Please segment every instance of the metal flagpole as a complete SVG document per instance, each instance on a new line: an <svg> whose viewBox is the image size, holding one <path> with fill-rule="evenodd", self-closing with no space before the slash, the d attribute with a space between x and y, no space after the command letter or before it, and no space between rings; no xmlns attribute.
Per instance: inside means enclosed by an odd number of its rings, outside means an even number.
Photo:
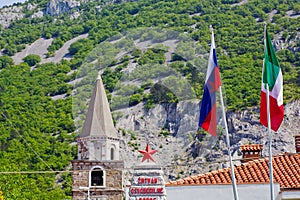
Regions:
<svg viewBox="0 0 300 200"><path fill-rule="evenodd" d="M267 93L266 93L267 111L268 129L268 138L269 156L269 168L270 176L269 174L270 184L270 192L271 200L274 200L274 193L273 176L273 170L272 159L272 155L271 134L271 127L270 110L269 93L269 86L267 82L266 87ZM264 49L266 48L266 22L264 25L264 44L265 48Z"/></svg>
<svg viewBox="0 0 300 200"><path fill-rule="evenodd" d="M269 93L269 88L268 84L266 84L267 90L267 96L266 94L267 102L267 110L268 126L268 132L269 154L269 160L270 182L270 190L271 200L274 200L274 195L273 178L273 172L272 157L272 153L271 136L271 129L270 110Z"/></svg>
<svg viewBox="0 0 300 200"><path fill-rule="evenodd" d="M235 200L239 200L237 189L236 181L235 176L233 164L231 155L230 146L230 141L228 132L228 128L227 124L225 108L223 99L222 90L222 86L220 86L219 89L220 95L220 99L222 108L222 112L224 121L226 136L226 140L228 151L229 158L230 164L231 174L233 190L234 194L234 198ZM213 28L214 27L210 26L210 30L213 37ZM214 42L214 38L213 41L211 42Z"/></svg>
<svg viewBox="0 0 300 200"><path fill-rule="evenodd" d="M220 97L222 109L222 111L224 122L226 134L226 140L228 151L229 158L230 162L231 175L232 181L233 190L234 194L234 198L235 200L239 200L237 189L235 176L233 164L231 155L230 146L230 142L229 138L228 129L226 118L226 114L225 109L222 92L222 89L221 84L219 87ZM210 27L210 31L212 35L212 42L215 49L214 38L213 28L211 25ZM214 73L213 71L212 73Z"/></svg>
<svg viewBox="0 0 300 200"><path fill-rule="evenodd" d="M219 89L220 93L220 97L222 109L223 116L225 128L226 136L226 140L228 151L230 163L231 175L232 179L232 183L234 195L234 199L237 200L239 200L237 189L236 181L235 176L233 164L231 155L230 146L230 142L229 138L227 122L226 117L225 109L223 99L222 91L222 87L220 85Z"/></svg>

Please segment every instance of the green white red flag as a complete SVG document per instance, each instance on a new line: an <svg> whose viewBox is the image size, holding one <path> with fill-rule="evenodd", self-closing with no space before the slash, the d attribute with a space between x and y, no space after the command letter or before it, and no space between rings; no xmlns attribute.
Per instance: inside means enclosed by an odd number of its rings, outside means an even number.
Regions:
<svg viewBox="0 0 300 200"><path fill-rule="evenodd" d="M267 83L269 87L270 116L271 126L271 130L277 131L280 126L282 122L284 117L283 94L283 81L282 72L280 68L280 65L278 60L269 35L267 29L265 29L266 33L265 34L265 51L263 67L262 78L261 100L260 107L260 123L267 127L268 127L267 106Z"/></svg>

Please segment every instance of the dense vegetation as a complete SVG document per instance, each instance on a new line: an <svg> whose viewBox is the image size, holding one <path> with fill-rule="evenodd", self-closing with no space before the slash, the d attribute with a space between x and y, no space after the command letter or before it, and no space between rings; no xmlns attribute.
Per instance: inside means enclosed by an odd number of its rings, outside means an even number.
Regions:
<svg viewBox="0 0 300 200"><path fill-rule="evenodd" d="M249 1L245 5L231 6L239 0L226 1L222 0L187 0L177 1L139 0L141 1L111 5L102 5L100 10L98 1L82 4L78 10L82 15L74 21L66 14L57 17L47 16L40 18L30 18L34 11L23 8L26 17L11 24L9 28L1 31L0 46L4 55L0 57L0 146L0 171L42 171L65 170L76 155L76 146L70 146L76 137L72 114L71 86L68 82L75 79L77 73L68 73L75 69L83 70L82 63L88 64L98 58L102 58L99 65L94 66L95 70L106 67L103 73L103 80L109 93L117 89L118 100L111 98L113 108L123 108L122 102L129 102L129 107L143 101L148 108L156 103L181 101L182 95L175 93L171 86L165 89L164 84L174 85L176 76L165 79L165 83L155 84L149 80L142 80L144 73L151 71L152 75L164 73L166 69L187 78L176 83L178 88L184 88L186 79L192 87L193 96L201 98L205 73L192 56L189 60L188 46L183 45L172 56L172 60L167 68L161 68L166 61L163 55L166 49L162 46L143 51L132 48L129 54L115 60L119 49L130 48L135 37L147 39L148 33L138 32L132 34L132 39L112 45L108 43L100 43L109 38L119 39L124 32L142 27L155 27L171 30L188 36L208 52L210 40L209 25L214 27L219 62L223 83L226 89L227 109L239 110L258 105L260 92L260 78L263 53L263 22L267 21L272 38L282 39L284 48L277 51L284 77L284 97L285 103L299 98L300 78L299 19L287 16L287 10L299 14L299 0ZM0 174L0 189L6 199L57 199L70 198L70 174ZM21 64L15 65L10 56L25 48L25 45L33 42L41 37L54 39L47 55L51 56L67 41L83 33L89 33L88 38L73 43L70 48L71 60L58 63L39 64L41 58L35 55L28 55ZM141 86L120 85L118 81L126 76L123 72L131 61L140 66L140 70L128 75L127 79L141 79ZM47 1L32 0L26 3L36 3L40 9L45 9ZM96 77L89 77L80 84L93 88L90 84ZM107 57L103 57L104 52L92 50L100 44ZM161 37L158 33L157 37L152 35L152 39L160 43ZM50 98L56 95L65 95L65 99ZM86 110L86 104L79 104L80 110ZM269 23L271 11L277 10ZM78 75L82 76L86 72L80 71Z"/></svg>

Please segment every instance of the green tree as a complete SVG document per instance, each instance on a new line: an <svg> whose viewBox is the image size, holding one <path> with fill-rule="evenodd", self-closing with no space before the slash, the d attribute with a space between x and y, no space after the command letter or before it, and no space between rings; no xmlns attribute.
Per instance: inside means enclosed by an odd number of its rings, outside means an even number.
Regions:
<svg viewBox="0 0 300 200"><path fill-rule="evenodd" d="M10 46L6 46L4 52L6 54L9 56L13 56L17 51L17 49L16 45L8 45Z"/></svg>
<svg viewBox="0 0 300 200"><path fill-rule="evenodd" d="M40 56L39 55L31 54L23 58L23 61L29 65L29 66L33 66L40 62L41 60Z"/></svg>
<svg viewBox="0 0 300 200"><path fill-rule="evenodd" d="M81 39L71 44L69 48L69 52L71 55L75 55L75 54L79 53L83 54L82 53L90 51L93 47L92 42L87 39Z"/></svg>
<svg viewBox="0 0 300 200"><path fill-rule="evenodd" d="M293 10L294 10L296 14L300 14L300 5L298 4L294 6Z"/></svg>
<svg viewBox="0 0 300 200"><path fill-rule="evenodd" d="M7 55L3 55L5 56L1 56L0 59L0 69L3 68L14 65L14 62L12 58Z"/></svg>

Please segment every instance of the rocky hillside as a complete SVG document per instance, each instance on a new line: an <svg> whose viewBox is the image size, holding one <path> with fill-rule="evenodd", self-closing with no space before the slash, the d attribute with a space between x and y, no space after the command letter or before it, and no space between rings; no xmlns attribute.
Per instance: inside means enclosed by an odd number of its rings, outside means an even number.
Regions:
<svg viewBox="0 0 300 200"><path fill-rule="evenodd" d="M209 135L203 136L197 134L197 123L199 115L199 101L196 100L192 101L183 101L178 103L158 105L148 111L140 104L134 107L120 110L114 112L115 114L122 113L122 116L118 118L116 126L120 131L120 135L122 135L122 154L126 164L126 167L130 168L140 162L141 157L135 148L143 149L148 141L153 148L159 151L154 157L158 163L162 165L167 179L173 180L180 177L184 177L199 173L203 173L229 166L228 155L224 133L216 138ZM268 136L267 129L260 124L259 119L259 109L248 109L250 110L239 112L228 112L227 115L231 144L231 149L234 161L234 164L239 164L241 157L240 145L247 144L263 144L263 157L268 156ZM296 101L290 103L285 106L285 119L280 129L276 133L272 132L272 150L274 155L288 152L295 153L294 136L300 128L298 121L300 112L300 102ZM123 130L127 130L125 135Z"/></svg>
<svg viewBox="0 0 300 200"><path fill-rule="evenodd" d="M116 125L121 138L122 156L126 164L127 175L141 159L137 149L144 149L147 142L155 149L160 151L153 156L163 167L167 181L228 166L228 153L225 145L224 132L221 119L218 128L218 137L214 138L198 130L199 106L202 96L210 44L209 25L214 27L218 59L222 78L231 143L231 150L236 164L240 163L240 144L259 143L266 147L267 129L259 124L259 110L261 71L263 52L263 25L266 21L280 62L284 78L285 119L279 131L273 134L273 153L294 152L293 135L299 133L300 97L300 60L299 29L300 3L296 0L291 0L286 3L242 0L220 1L191 0L185 1L141 0L137 1L29 0L24 4L3 8L0 13L1 32L0 43L0 171L59 171L68 170L72 159L76 159L77 152L76 139L81 129L90 96L98 71L102 74ZM0 188L3 192L5 199L71 199L71 178L69 173L50 174L8 174L0 176ZM267 156L267 148L264 148L263 156Z"/></svg>
<svg viewBox="0 0 300 200"><path fill-rule="evenodd" d="M30 15L27 17L34 18L41 18L48 15L55 17L66 13L69 15L70 19L74 19L78 18L81 14L80 10L80 6L87 4L89 2L86 0L48 0L45 7L37 6L42 3L33 3L32 4L30 0L29 3L25 3L24 5L20 4L9 7L3 8L1 9L0 18L0 23L2 26L2 28L7 28L14 21L22 19L26 15ZM137 1L135 0L114 0L108 1L103 1L98 8L98 10L101 10L103 6L108 5L106 4L111 4Z"/></svg>
<svg viewBox="0 0 300 200"><path fill-rule="evenodd" d="M0 23L2 27L3 28L7 28L10 24L12 22L19 19L22 19L24 15L22 12L22 7L18 6L11 6L13 7L2 8L1 10L0 19Z"/></svg>
<svg viewBox="0 0 300 200"><path fill-rule="evenodd" d="M184 78L170 67L172 63L170 55L178 54L182 57L191 56L189 62L194 63L199 71L203 71L207 63L205 59L200 62L199 57L206 58L208 53L193 55L193 49L201 48L192 40L186 41L175 36L161 40L159 46L155 38L146 37L146 41L140 38L133 41L128 41L127 36L132 34L127 32L124 36L96 48L95 52L104 52L97 60L90 59L77 71L80 78L82 72L93 74L94 66L99 66L104 75L109 70L115 70L119 67L121 72L126 73L119 80L111 93L110 102L112 106L115 123L121 137L122 157L125 161L126 167L129 171L142 159L136 149L143 149L147 142L151 144L152 148L160 150L155 156L157 163L164 167L167 180L173 180L179 177L183 177L198 173L202 173L228 166L228 153L224 134L224 127L222 119L219 123L219 134L217 138L198 132L199 106L200 102L191 90L191 86L189 82L178 83ZM227 118L231 144L231 152L236 164L241 163L240 145L252 143L264 145L263 156L268 156L267 141L268 136L267 129L259 123L259 107L253 107L243 111L227 111ZM278 132L273 134L273 154L278 154L286 152L295 152L293 136L298 133L294 131L299 129L298 120L300 109L300 101L293 101L286 105L285 111L286 115L284 123ZM157 94L152 90L158 86L166 92L172 92L178 101L171 103L149 104L145 101L132 105L132 99L126 98L137 93L138 88L150 82L150 88L146 87L143 92L147 94ZM144 53L153 49L162 49L165 61L158 65L151 65L150 73L144 73L148 65L140 72L141 66L134 60L133 51L138 48ZM85 92L75 92L74 101L86 102ZM75 86L75 91L87 91L88 87L79 81ZM182 50L187 42L191 48L183 54ZM161 38L165 34L156 30L148 29L144 32L162 33ZM127 56L127 67L122 67L122 59ZM83 113L86 111L74 109L74 113ZM114 60L119 60L112 67L108 67ZM107 62L102 63L103 59ZM197 64L194 59L198 60Z"/></svg>

